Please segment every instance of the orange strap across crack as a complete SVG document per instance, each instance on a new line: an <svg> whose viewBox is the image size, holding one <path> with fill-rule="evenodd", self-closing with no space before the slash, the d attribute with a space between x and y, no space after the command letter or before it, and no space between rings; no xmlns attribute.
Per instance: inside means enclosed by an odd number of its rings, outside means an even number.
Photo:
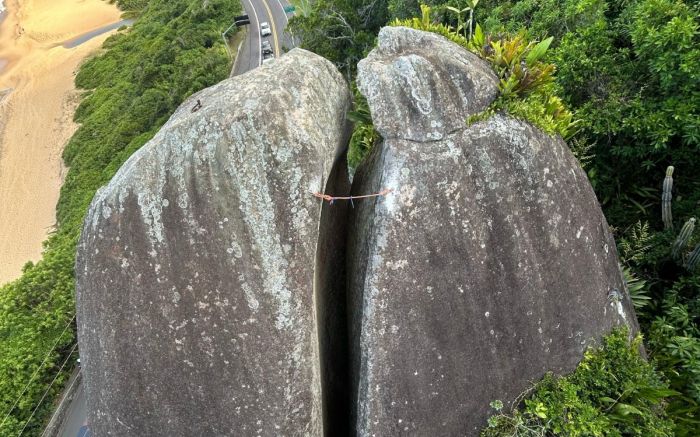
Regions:
<svg viewBox="0 0 700 437"><path fill-rule="evenodd" d="M357 196L333 196L326 194L318 192L313 193L313 196L329 202L331 204L336 200L350 200L352 203L352 200L357 199L385 196L394 190L389 188L381 191L377 193Z"/></svg>

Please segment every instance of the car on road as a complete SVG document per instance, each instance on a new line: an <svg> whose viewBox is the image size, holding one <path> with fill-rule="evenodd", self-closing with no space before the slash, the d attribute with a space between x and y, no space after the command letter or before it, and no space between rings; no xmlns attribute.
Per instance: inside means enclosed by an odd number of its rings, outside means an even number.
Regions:
<svg viewBox="0 0 700 437"><path fill-rule="evenodd" d="M262 46L262 51L263 55L273 54L273 51L270 43L268 40L264 40L262 43L261 48Z"/></svg>
<svg viewBox="0 0 700 437"><path fill-rule="evenodd" d="M272 34L269 23L267 22L262 22L260 25L260 32L262 37L268 36Z"/></svg>
<svg viewBox="0 0 700 437"><path fill-rule="evenodd" d="M270 53L269 54L265 54L263 57L263 59L262 63L265 64L275 59L275 58L274 54Z"/></svg>

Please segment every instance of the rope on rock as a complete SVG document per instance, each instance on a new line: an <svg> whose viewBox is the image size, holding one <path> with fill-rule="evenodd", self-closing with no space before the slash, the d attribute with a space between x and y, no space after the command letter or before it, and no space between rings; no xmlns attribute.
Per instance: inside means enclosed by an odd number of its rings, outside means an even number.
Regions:
<svg viewBox="0 0 700 437"><path fill-rule="evenodd" d="M339 200L350 200L352 204L353 199L358 199L376 197L385 196L393 191L393 189L387 188L377 193L357 196L333 196L319 192L313 193L313 196L329 202L332 205L334 201Z"/></svg>

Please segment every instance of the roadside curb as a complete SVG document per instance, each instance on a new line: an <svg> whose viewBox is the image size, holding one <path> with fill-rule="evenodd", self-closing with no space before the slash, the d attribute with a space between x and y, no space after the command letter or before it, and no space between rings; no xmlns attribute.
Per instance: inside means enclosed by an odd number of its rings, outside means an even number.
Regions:
<svg viewBox="0 0 700 437"><path fill-rule="evenodd" d="M42 433L42 437L57 437L59 433L67 412L75 394L82 382L82 374L79 367L75 368L68 381L67 386L48 424Z"/></svg>
<svg viewBox="0 0 700 437"><path fill-rule="evenodd" d="M246 34L238 45L237 51L236 52L236 56L233 63L230 76L228 77L233 77L236 70L237 63L239 58L241 48L243 44L247 39L247 34ZM247 33L247 28L242 28L241 31Z"/></svg>

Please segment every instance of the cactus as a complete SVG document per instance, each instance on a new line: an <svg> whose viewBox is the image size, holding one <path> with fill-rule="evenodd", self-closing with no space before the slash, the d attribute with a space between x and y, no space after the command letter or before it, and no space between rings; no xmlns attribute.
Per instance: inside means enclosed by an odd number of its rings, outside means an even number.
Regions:
<svg viewBox="0 0 700 437"><path fill-rule="evenodd" d="M683 226L676 240L673 245L672 250L672 257L676 258L680 255L682 250L686 247L694 230L696 218L692 217Z"/></svg>
<svg viewBox="0 0 700 437"><path fill-rule="evenodd" d="M674 170L674 166L668 166L666 172L666 176L663 182L662 203L662 218L664 225L664 229L673 229L672 216L672 209L671 205L672 195L673 178L672 175Z"/></svg>
<svg viewBox="0 0 700 437"><path fill-rule="evenodd" d="M698 244L695 248L690 254L687 261L686 266L687 270L693 271L697 268L700 263L700 244Z"/></svg>
<svg viewBox="0 0 700 437"><path fill-rule="evenodd" d="M672 198L673 178L674 166L668 166L666 170L666 175L663 182L662 201L662 220L664 224L664 230L673 229L672 216ZM688 244L694 230L696 219L693 217L684 224L672 247L672 258L682 260L683 251ZM700 264L700 244L698 244L688 256L684 266L689 270L694 271Z"/></svg>

